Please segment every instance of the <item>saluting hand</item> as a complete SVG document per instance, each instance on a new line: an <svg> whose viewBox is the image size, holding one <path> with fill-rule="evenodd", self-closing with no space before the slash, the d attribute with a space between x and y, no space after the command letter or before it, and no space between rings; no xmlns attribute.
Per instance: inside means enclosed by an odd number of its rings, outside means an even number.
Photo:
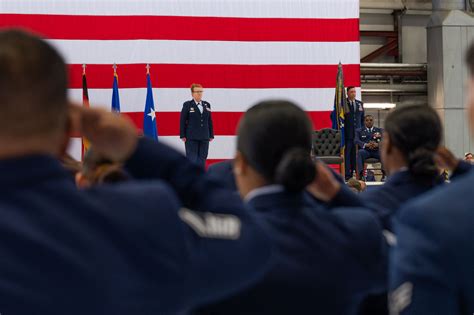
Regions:
<svg viewBox="0 0 474 315"><path fill-rule="evenodd" d="M456 158L452 152L448 149L446 147L442 146L437 149L436 153L435 160L439 168L446 169L452 171L454 171L458 166L460 162L460 160Z"/></svg>
<svg viewBox="0 0 474 315"><path fill-rule="evenodd" d="M314 181L306 187L307 189L313 196L322 201L327 202L333 199L340 190L342 185L335 179L333 174L323 162L317 161L315 166L316 168L316 177Z"/></svg>
<svg viewBox="0 0 474 315"><path fill-rule="evenodd" d="M70 108L70 120L72 132L79 132L90 141L96 154L115 162L122 162L131 156L136 148L138 140L136 127L133 124L127 117L99 109L95 109L71 105Z"/></svg>

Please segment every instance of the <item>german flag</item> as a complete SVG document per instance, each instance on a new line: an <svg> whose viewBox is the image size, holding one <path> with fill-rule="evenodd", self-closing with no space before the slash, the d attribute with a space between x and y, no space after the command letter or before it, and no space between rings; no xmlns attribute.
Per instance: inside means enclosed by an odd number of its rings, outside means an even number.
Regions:
<svg viewBox="0 0 474 315"><path fill-rule="evenodd" d="M84 63L83 67L82 78L83 106L88 107L90 107L89 100L87 83L86 72L86 66ZM82 137L82 158L84 158L84 156L90 147L90 142L84 137Z"/></svg>

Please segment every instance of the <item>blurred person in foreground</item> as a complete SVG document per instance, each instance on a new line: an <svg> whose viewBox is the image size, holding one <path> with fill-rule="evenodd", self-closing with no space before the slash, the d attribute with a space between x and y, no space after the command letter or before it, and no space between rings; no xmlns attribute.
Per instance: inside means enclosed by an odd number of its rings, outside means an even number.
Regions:
<svg viewBox="0 0 474 315"><path fill-rule="evenodd" d="M0 183L2 193L0 200L0 313L5 314L182 314L195 305L215 300L250 285L262 276L270 256L271 244L264 232L231 191L225 190L207 181L202 169L174 150L151 140L137 138L135 127L125 118L99 110L68 106L66 65L57 52L45 41L21 31L7 30L0 32ZM122 163L131 175L142 180L78 190L57 158L64 154L71 132L80 132L89 139L99 155L116 163Z"/></svg>
<svg viewBox="0 0 474 315"><path fill-rule="evenodd" d="M358 209L349 209L328 211L324 206L309 202L304 189L318 177L311 155L312 125L306 113L293 103L281 100L261 102L250 108L239 123L237 141L237 151L233 164L233 168L238 189L249 210L254 213L264 222L269 234L276 246L275 263L263 279L250 288L217 303L205 306L198 310L197 314L244 314L248 315L283 314L354 314L360 301L369 294L383 290L386 274L386 245L380 225L372 213Z"/></svg>
<svg viewBox="0 0 474 315"><path fill-rule="evenodd" d="M381 148L381 157L388 175L388 179L384 185L373 187L369 191L356 195L343 187L335 180L327 175L327 182L322 182L315 191L318 195L326 191L328 200L332 207L339 207L344 206L351 207L356 206L367 207L376 213L385 229L384 234L391 245L395 245L397 232L394 233L393 220L400 208L407 202L421 196L444 183L439 174L437 159L443 160L447 168L455 169L455 173L466 173L465 168L459 166L439 148L442 135L442 126L438 115L432 108L425 105L416 105L397 108L387 116ZM372 296L362 304L359 314L388 314L388 304L386 294ZM413 126L424 126L414 130ZM325 170L321 170L322 177ZM325 174L329 175L327 169Z"/></svg>
<svg viewBox="0 0 474 315"><path fill-rule="evenodd" d="M391 314L413 315L444 314L456 315L461 314L471 314L474 310L474 212L472 206L474 202L473 186L474 178L474 172L469 170L466 174L446 185L408 204L401 209L395 230L398 236L397 244L390 258L390 285L391 289L390 302ZM470 120L471 135L474 134L474 47L472 43L466 55L466 60L469 72L468 85L468 116Z"/></svg>

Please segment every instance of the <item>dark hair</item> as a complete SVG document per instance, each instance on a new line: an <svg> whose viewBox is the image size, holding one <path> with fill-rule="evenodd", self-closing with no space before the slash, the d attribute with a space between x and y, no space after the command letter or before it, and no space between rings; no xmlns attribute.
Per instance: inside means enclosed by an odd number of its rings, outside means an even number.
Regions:
<svg viewBox="0 0 474 315"><path fill-rule="evenodd" d="M465 57L465 61L469 69L470 75L473 76L474 76L474 41L469 47L466 53Z"/></svg>
<svg viewBox="0 0 474 315"><path fill-rule="evenodd" d="M67 123L67 75L65 63L59 54L44 40L20 30L8 30L0 32L0 98L1 102L0 113L0 136L23 137L48 136L65 128Z"/></svg>
<svg viewBox="0 0 474 315"><path fill-rule="evenodd" d="M373 115L369 114L368 114L364 116L364 119L368 117L372 117L373 119Z"/></svg>
<svg viewBox="0 0 474 315"><path fill-rule="evenodd" d="M417 179L424 182L434 182L439 173L436 165L434 159L436 151L441 142L442 132L442 127L440 119L435 110L426 105L416 105L397 108L387 116L385 123L385 130L389 135L391 143L403 153L406 159L410 173Z"/></svg>
<svg viewBox="0 0 474 315"><path fill-rule="evenodd" d="M350 90L355 88L355 86L348 86L346 90L347 92L347 94Z"/></svg>
<svg viewBox="0 0 474 315"><path fill-rule="evenodd" d="M263 101L252 107L246 112L239 124L237 148L251 166L265 178L269 184L281 184L289 191L301 191L316 177L316 171L310 155L312 138L312 124L306 113L292 102L279 100Z"/></svg>

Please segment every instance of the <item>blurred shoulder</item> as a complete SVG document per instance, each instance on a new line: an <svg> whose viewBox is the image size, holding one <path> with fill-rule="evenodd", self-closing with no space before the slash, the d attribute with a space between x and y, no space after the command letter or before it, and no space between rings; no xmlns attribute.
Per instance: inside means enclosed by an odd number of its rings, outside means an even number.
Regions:
<svg viewBox="0 0 474 315"><path fill-rule="evenodd" d="M474 173L465 176L449 184L442 185L421 196L408 203L400 209L397 219L401 224L413 226L414 228L431 232L438 231L434 234L441 235L460 235L465 233L465 229L471 229L474 222L474 211L471 210L474 203L474 194L472 194L472 187L474 179Z"/></svg>

